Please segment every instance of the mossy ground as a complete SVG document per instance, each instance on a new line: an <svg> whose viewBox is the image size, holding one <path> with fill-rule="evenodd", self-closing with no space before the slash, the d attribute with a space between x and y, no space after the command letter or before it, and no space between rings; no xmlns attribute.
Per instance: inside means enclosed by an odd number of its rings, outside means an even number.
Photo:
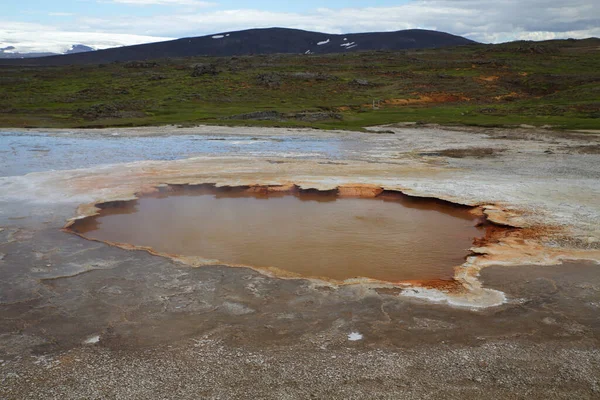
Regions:
<svg viewBox="0 0 600 400"><path fill-rule="evenodd" d="M367 126L403 122L414 122L484 126L545 125L567 129L600 129L600 39L578 41L520 42L497 45L474 45L442 49L395 52L372 52L329 55L277 55L212 58L206 57L160 60L155 63L117 63L102 65L56 67L26 67L0 66L0 127L85 127L213 124L275 126L305 126L326 129L345 129L360 130ZM235 120L227 117L256 111L275 111L287 113L324 111L341 115L341 119L324 119L309 121L295 119L263 120ZM198 64L215 64L218 74L192 77L193 67ZM278 81L271 85L258 77L262 74L271 74ZM373 100L380 101L380 107L372 108Z"/></svg>

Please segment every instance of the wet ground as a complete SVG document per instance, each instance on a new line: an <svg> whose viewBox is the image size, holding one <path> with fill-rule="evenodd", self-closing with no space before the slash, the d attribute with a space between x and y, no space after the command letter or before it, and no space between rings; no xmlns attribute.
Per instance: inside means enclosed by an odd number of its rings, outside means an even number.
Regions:
<svg viewBox="0 0 600 400"><path fill-rule="evenodd" d="M361 285L337 286L318 281L277 279L249 269L215 265L195 268L141 251L129 251L76 237L60 230L80 204L112 196L103 186L129 185L125 172L141 169L154 175L157 166L146 164L19 176L26 172L63 168L49 155L41 157L34 155L8 161L3 157L4 173L0 184L0 398L14 399L121 398L463 398L598 398L600 394L600 275L597 262L571 261L555 266L518 265L485 267L480 274L484 286L507 294L505 304L486 308L455 307L400 295L393 288L379 289ZM339 157L323 156L322 150L304 151L304 147L261 155L255 165L242 150L223 157L211 154L193 164L167 164L175 172L201 171L194 179L218 181L220 174L235 174L238 180L261 173L287 177L292 164L300 181L356 168L363 173L347 179L396 180L406 188L468 200L476 195L520 205L533 204L531 222L543 217L553 221L573 220L570 237L552 243L554 247L577 246L578 250L595 249L598 181L597 155L571 153L568 147L585 145L599 139L566 139L528 131L514 139L498 138L515 132L398 131L395 135L327 134L307 133L306 140L315 142L314 149L334 148ZM478 145L505 147L505 152L492 158L452 158L418 154ZM107 153L97 158L93 147L70 157L77 168L131 161ZM172 136L146 138L160 144L138 154L140 158L156 159L169 152ZM209 142L226 142L231 132L220 133L215 129ZM92 135L100 143L113 143L112 133L104 132ZM311 175L300 168L307 163L320 167ZM28 136L26 146L33 146L37 138ZM231 164L238 156L245 169ZM97 174L109 180L89 179ZM254 130L246 136L259 137Z"/></svg>
<svg viewBox="0 0 600 400"><path fill-rule="evenodd" d="M181 135L121 137L118 131L104 135L94 135L82 134L76 131L64 131L51 135L40 133L17 131L0 131L0 176L22 175L33 172L82 168L98 165L130 162L146 160L170 160L183 159L197 156L234 155L241 153L251 156L267 157L272 156L286 156L295 158L320 157L333 160L353 152L352 142L340 140L334 137L325 140L297 135L288 136L281 138L276 135L253 137L245 135Z"/></svg>

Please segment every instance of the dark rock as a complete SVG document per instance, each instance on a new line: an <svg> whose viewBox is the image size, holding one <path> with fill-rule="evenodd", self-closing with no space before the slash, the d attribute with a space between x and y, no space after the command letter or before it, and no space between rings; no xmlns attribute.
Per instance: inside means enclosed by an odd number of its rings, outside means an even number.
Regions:
<svg viewBox="0 0 600 400"><path fill-rule="evenodd" d="M228 119L251 120L281 120L283 115L282 113L275 111L258 111L254 112L236 115L225 118Z"/></svg>
<svg viewBox="0 0 600 400"><path fill-rule="evenodd" d="M193 77L200 77L206 75L214 76L219 74L219 72L216 65L214 64L199 64L195 66L194 65L194 69L191 75Z"/></svg>
<svg viewBox="0 0 600 400"><path fill-rule="evenodd" d="M371 85L369 81L365 79L355 79L350 82L350 85L355 86L360 86L364 87L371 86Z"/></svg>
<svg viewBox="0 0 600 400"><path fill-rule="evenodd" d="M314 122L333 119L342 120L343 118L341 114L329 112L304 112L306 113L301 113L286 115L287 118L293 119L305 122Z"/></svg>
<svg viewBox="0 0 600 400"><path fill-rule="evenodd" d="M262 73L264 74L259 74L256 78L258 84L269 87L270 88L275 88L281 86L282 81L282 77L281 74L275 73Z"/></svg>
<svg viewBox="0 0 600 400"><path fill-rule="evenodd" d="M336 76L322 73L302 72L295 72L297 73L292 73L288 75L291 78L304 80L309 81L313 80L316 81L335 81L340 79Z"/></svg>
<svg viewBox="0 0 600 400"><path fill-rule="evenodd" d="M155 62L149 62L135 61L131 61L124 64L125 69L126 68L154 68L159 66L159 64Z"/></svg>
<svg viewBox="0 0 600 400"><path fill-rule="evenodd" d="M116 118L137 118L144 117L145 113L138 109L142 108L142 104L130 103L125 103L120 104L110 103L103 103L97 104L84 108L77 109L74 114L77 116L87 120L107 119Z"/></svg>
<svg viewBox="0 0 600 400"><path fill-rule="evenodd" d="M478 110L479 113L484 114L495 114L498 110L495 108L482 108Z"/></svg>
<svg viewBox="0 0 600 400"><path fill-rule="evenodd" d="M80 116L85 119L92 120L100 118L119 118L119 109L115 105L111 104L103 104L96 104L86 108L76 110L76 113Z"/></svg>
<svg viewBox="0 0 600 400"><path fill-rule="evenodd" d="M151 81L156 81L163 80L167 79L167 76L159 74L152 74L154 75L150 75L148 79Z"/></svg>
<svg viewBox="0 0 600 400"><path fill-rule="evenodd" d="M252 120L268 120L275 121L294 120L306 122L312 122L335 119L340 120L344 117L340 114L329 112L311 112L289 113L281 113L277 111L259 111L255 112L231 116L225 119Z"/></svg>

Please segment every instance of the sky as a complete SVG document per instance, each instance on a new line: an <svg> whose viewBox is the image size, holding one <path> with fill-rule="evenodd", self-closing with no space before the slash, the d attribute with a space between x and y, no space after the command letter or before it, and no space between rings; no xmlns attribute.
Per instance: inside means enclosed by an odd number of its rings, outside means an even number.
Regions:
<svg viewBox="0 0 600 400"><path fill-rule="evenodd" d="M437 30L467 37L480 42L495 43L522 39L537 40L560 38L573 38L600 37L600 0L371 0L321 1L309 0L295 1L183 0L9 0L0 5L0 48L14 46L19 52L42 51L63 52L74 44L85 44L97 48L103 48L219 33L244 29L276 26L319 31L329 33L346 33L376 31L391 31L416 28Z"/></svg>

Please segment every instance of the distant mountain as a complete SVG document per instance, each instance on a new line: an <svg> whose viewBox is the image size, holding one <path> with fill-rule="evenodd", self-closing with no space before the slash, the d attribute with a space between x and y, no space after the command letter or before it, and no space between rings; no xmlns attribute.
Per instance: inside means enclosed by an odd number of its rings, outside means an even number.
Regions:
<svg viewBox="0 0 600 400"><path fill-rule="evenodd" d="M74 45L64 54L73 54L82 53L86 52L95 51L95 49L91 47L85 45L79 44L75 45Z"/></svg>
<svg viewBox="0 0 600 400"><path fill-rule="evenodd" d="M40 52L24 53L18 52L14 46L7 46L9 47L0 48L0 59L13 59L34 58L54 56L60 55L59 53L45 52ZM68 50L63 54L73 54L86 52L95 51L95 49L91 47L85 45L79 44L75 44Z"/></svg>
<svg viewBox="0 0 600 400"><path fill-rule="evenodd" d="M14 58L35 57L43 57L53 55L56 53L43 53L39 52L35 53L19 53L14 46L7 46L9 47L0 48L0 59Z"/></svg>
<svg viewBox="0 0 600 400"><path fill-rule="evenodd" d="M16 61L2 61L3 64L46 65L94 64L131 61L198 56L229 56L284 53L313 54L342 53L356 51L379 50L396 50L422 48L431 48L471 44L475 42L466 38L436 31L414 29L391 32L362 33L338 35L283 28L269 28L238 31L198 37L192 37L162 42L114 48L96 51Z"/></svg>

